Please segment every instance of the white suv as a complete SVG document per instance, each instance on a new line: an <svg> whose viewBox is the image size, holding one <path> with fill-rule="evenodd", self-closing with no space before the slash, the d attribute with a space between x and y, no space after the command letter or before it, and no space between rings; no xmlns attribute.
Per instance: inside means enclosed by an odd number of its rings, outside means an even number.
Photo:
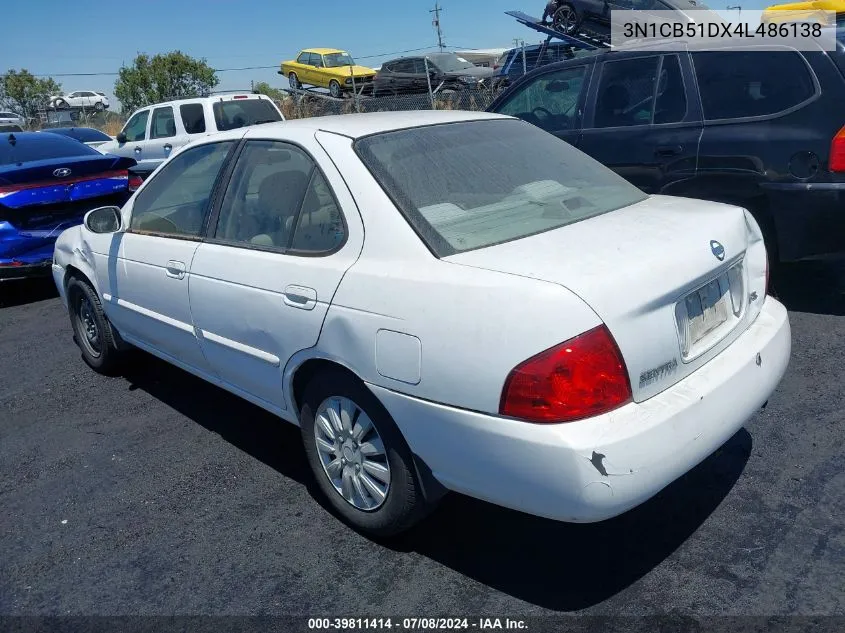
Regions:
<svg viewBox="0 0 845 633"><path fill-rule="evenodd" d="M201 137L228 130L265 123L283 121L284 117L271 99L264 95L245 93L184 99L150 105L135 111L115 139L96 148L103 153L135 158L139 167L133 171L145 177L168 158L173 151Z"/></svg>
<svg viewBox="0 0 845 633"><path fill-rule="evenodd" d="M54 109L80 108L101 111L108 109L110 106L109 101L104 93L91 91L75 91L67 95L51 96L49 100L50 107Z"/></svg>

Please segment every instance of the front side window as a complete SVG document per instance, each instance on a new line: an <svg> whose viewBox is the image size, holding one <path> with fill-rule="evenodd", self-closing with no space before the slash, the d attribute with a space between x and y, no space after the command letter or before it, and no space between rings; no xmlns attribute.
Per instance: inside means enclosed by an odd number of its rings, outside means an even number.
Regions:
<svg viewBox="0 0 845 633"><path fill-rule="evenodd" d="M441 257L518 239L564 226L645 200L647 196L629 182L566 142L531 125L518 121L504 119L427 126L369 136L354 142L356 152L420 237L437 257Z"/></svg>
<svg viewBox="0 0 845 633"><path fill-rule="evenodd" d="M130 118L123 130L127 142L134 142L143 141L146 136L146 131L149 114L147 109L136 114Z"/></svg>
<svg viewBox="0 0 845 633"><path fill-rule="evenodd" d="M180 114L182 118L183 125L187 134L200 134L206 131L203 105L199 103L193 103L191 104L184 104L180 106Z"/></svg>
<svg viewBox="0 0 845 633"><path fill-rule="evenodd" d="M310 64L310 53L308 53L302 52L297 59L297 62L301 64L308 65Z"/></svg>
<svg viewBox="0 0 845 633"><path fill-rule="evenodd" d="M176 135L176 126L172 107L166 107L156 108L153 112L150 130L150 139L169 138Z"/></svg>
<svg viewBox="0 0 845 633"><path fill-rule="evenodd" d="M497 108L497 112L517 117L533 124L547 131L557 131L578 128L578 106L584 85L587 67L579 66L542 74L517 89L510 98Z"/></svg>
<svg viewBox="0 0 845 633"><path fill-rule="evenodd" d="M149 233L172 237L199 237L203 231L209 209L211 195L222 166L235 141L227 141L197 146L178 154L157 173L152 178L137 195L133 208L129 229L134 232Z"/></svg>
<svg viewBox="0 0 845 633"><path fill-rule="evenodd" d="M816 91L813 78L802 56L795 51L768 51L764 54L754 51L704 51L691 53L699 87L705 120L734 119L776 114L798 105L812 97Z"/></svg>
<svg viewBox="0 0 845 633"><path fill-rule="evenodd" d="M343 225L337 205L327 183L311 158L297 147L278 141L249 141L241 153L223 201L214 235L216 239L231 243L283 250L294 249L313 253L331 251L343 241Z"/></svg>

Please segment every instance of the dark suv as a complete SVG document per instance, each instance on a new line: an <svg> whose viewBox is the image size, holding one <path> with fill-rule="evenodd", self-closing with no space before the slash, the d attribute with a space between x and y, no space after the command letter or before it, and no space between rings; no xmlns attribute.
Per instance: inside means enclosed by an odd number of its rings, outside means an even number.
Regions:
<svg viewBox="0 0 845 633"><path fill-rule="evenodd" d="M385 62L375 76L373 92L374 96L396 95L427 92L430 84L432 91L458 91L483 88L488 86L494 72L492 68L477 66L453 53L434 53L418 57L406 57Z"/></svg>
<svg viewBox="0 0 845 633"><path fill-rule="evenodd" d="M740 205L750 210L760 223L773 261L788 261L845 253L845 96L845 50L840 42L835 52L784 50L764 52L738 48L698 50L692 46L680 53L628 47L546 66L525 76L491 104L489 111L518 116L565 140L616 171L645 192L684 196Z"/></svg>

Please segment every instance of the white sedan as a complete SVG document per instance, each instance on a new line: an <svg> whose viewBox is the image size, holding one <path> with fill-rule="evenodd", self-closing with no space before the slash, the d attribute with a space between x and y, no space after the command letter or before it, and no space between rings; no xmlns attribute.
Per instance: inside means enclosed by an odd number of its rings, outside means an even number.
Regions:
<svg viewBox="0 0 845 633"><path fill-rule="evenodd" d="M645 501L714 452L765 404L785 373L792 346L786 309L767 293L767 255L759 227L747 211L730 205L645 194L573 147L527 123L501 115L437 111L351 115L308 119L235 130L202 139L178 151L146 181L123 208L107 207L89 212L83 225L63 232L56 244L53 272L85 361L98 372L115 372L129 347L144 349L301 427L305 450L320 487L340 516L359 530L382 537L411 527L448 489L562 522L594 522L616 516Z"/></svg>

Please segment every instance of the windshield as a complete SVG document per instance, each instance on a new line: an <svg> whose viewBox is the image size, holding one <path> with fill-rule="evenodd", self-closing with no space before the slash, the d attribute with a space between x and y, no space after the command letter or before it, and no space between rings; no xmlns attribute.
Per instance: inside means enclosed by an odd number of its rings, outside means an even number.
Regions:
<svg viewBox="0 0 845 633"><path fill-rule="evenodd" d="M442 257L509 241L554 229L642 201L647 195L610 170L567 143L527 123L506 119L434 125L380 134L360 139L354 144L357 153L412 226L436 256Z"/></svg>
<svg viewBox="0 0 845 633"><path fill-rule="evenodd" d="M245 99L241 100L218 101L213 104L213 111L217 127L219 131L229 130L261 123L281 121L281 117L278 112L267 99Z"/></svg>
<svg viewBox="0 0 845 633"><path fill-rule="evenodd" d="M354 65L354 60L348 53L332 53L323 55L325 67L331 68Z"/></svg>
<svg viewBox="0 0 845 633"><path fill-rule="evenodd" d="M455 72L468 69L475 68L474 64L463 58L456 55L432 55L428 57L437 67L441 72Z"/></svg>
<svg viewBox="0 0 845 633"><path fill-rule="evenodd" d="M34 132L26 134L6 134L0 135L0 165L4 165L36 161L92 155L101 156L99 152L71 138L55 134L48 134Z"/></svg>

